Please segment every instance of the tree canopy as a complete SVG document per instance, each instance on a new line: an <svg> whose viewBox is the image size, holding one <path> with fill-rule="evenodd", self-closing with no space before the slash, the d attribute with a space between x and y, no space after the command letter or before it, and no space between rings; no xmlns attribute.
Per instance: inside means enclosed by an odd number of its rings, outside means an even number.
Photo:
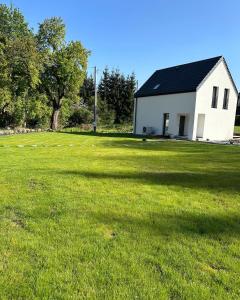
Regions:
<svg viewBox="0 0 240 300"><path fill-rule="evenodd" d="M103 73L103 75L100 81L99 88L99 93L100 101L105 103L106 109L114 114L114 123L119 124L119 123L130 122L132 119L133 108L134 102L134 94L136 87L136 81L134 73L125 77L118 69L110 71L106 67Z"/></svg>
<svg viewBox="0 0 240 300"><path fill-rule="evenodd" d="M43 92L45 92L52 105L51 129L58 129L58 120L63 101L69 101L73 100L77 97L80 88L83 83L86 72L89 52L82 45L80 41L65 43L65 27L61 18L52 18L44 21L39 27L39 31L37 36L38 46L44 58L43 67L40 78L41 78L41 88Z"/></svg>
<svg viewBox="0 0 240 300"><path fill-rule="evenodd" d="M6 111L8 115L17 105L20 98L25 102L27 101L28 94L30 90L35 88L39 82L39 75L40 65L39 54L36 47L36 41L33 32L29 29L27 24L19 10L11 6L10 8L5 5L0 5L0 85L1 89L0 93L2 96L0 102L0 118ZM25 111L22 116L25 120Z"/></svg>
<svg viewBox="0 0 240 300"><path fill-rule="evenodd" d="M15 126L51 127L54 131L60 126L75 126L84 123L92 123L93 119L94 95L94 81L92 76L87 74L88 60L90 53L80 41L66 41L66 27L61 17L53 17L43 20L36 33L30 28L22 13L16 7L0 4L0 127ZM125 75L118 70L105 68L98 85L98 114L100 123L118 123L131 122L133 110L134 96L136 85L135 74Z"/></svg>

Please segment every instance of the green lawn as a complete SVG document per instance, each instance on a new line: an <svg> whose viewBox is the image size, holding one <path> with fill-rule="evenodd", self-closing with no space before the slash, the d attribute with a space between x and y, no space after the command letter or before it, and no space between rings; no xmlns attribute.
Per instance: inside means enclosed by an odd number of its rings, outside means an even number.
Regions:
<svg viewBox="0 0 240 300"><path fill-rule="evenodd" d="M127 137L102 136L95 137L90 135L62 133L41 133L4 137L0 137L0 299L163 299L240 299L240 147L175 141L151 141L147 142Z"/></svg>
<svg viewBox="0 0 240 300"><path fill-rule="evenodd" d="M235 126L234 134L235 133L236 134L240 134L240 126Z"/></svg>

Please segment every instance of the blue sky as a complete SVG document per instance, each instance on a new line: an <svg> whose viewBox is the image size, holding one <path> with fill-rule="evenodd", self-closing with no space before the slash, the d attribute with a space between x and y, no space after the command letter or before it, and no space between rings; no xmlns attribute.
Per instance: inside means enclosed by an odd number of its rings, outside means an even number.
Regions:
<svg viewBox="0 0 240 300"><path fill-rule="evenodd" d="M92 51L89 63L89 71L92 72L92 67L96 64L101 71L105 66L119 68L124 74L135 72L140 85L157 69L220 55L224 55L237 85L240 88L240 37L239 22L240 0L234 0L150 0L94 0L90 1L64 0L41 0L37 1L23 0L15 0L13 1L0 1L0 3L12 3L22 11L31 27L37 29L37 24L47 17L56 16L62 16L67 26L67 40L81 40L85 47Z"/></svg>

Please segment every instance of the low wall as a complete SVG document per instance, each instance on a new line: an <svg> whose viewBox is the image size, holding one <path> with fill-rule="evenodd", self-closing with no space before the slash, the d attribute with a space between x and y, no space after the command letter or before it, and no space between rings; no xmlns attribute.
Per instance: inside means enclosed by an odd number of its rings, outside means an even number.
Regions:
<svg viewBox="0 0 240 300"><path fill-rule="evenodd" d="M22 128L18 128L16 129L0 129L0 136L6 135L23 134L38 132L42 132L46 130L40 129L36 129Z"/></svg>

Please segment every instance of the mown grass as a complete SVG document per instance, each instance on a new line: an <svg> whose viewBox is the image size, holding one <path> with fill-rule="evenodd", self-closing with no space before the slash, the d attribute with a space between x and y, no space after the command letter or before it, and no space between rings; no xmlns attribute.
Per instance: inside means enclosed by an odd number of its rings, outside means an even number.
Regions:
<svg viewBox="0 0 240 300"><path fill-rule="evenodd" d="M234 133L236 134L240 134L240 126L235 126Z"/></svg>
<svg viewBox="0 0 240 300"><path fill-rule="evenodd" d="M79 133L41 133L34 134L0 137L0 240L0 299L240 299L240 293L240 146L215 145L177 141L155 141L143 142L139 139L103 134L96 136Z"/></svg>

